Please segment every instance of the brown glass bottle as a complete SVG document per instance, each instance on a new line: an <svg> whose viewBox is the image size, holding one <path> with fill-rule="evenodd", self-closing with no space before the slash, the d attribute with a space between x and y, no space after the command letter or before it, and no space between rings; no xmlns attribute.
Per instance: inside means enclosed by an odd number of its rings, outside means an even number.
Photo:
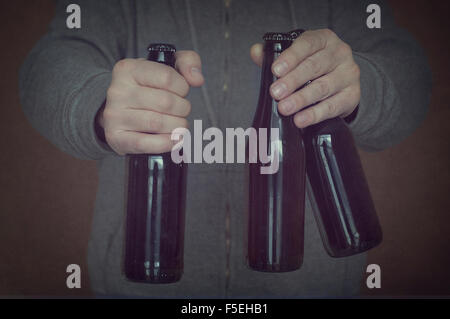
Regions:
<svg viewBox="0 0 450 319"><path fill-rule="evenodd" d="M364 173L351 131L342 118L333 118L304 129L307 171L309 182L308 191L315 199L314 212L325 248L332 257L342 257L357 254L373 248L382 241L382 232Z"/></svg>
<svg viewBox="0 0 450 319"><path fill-rule="evenodd" d="M282 272L293 271L300 268L303 260L304 230L305 161L305 156L301 131L295 127L292 116L286 117L279 114L278 109L278 102L270 96L270 85L278 79L272 74L271 66L280 54L292 44L291 36L281 33L267 33L264 37L264 56L259 100L253 123L253 127L258 131L262 128L268 129L267 148L271 153L276 152L279 160L278 171L274 174L261 174L261 168L271 164L262 164L259 155L256 163L249 163L249 193L247 258L248 266L253 270L269 272ZM274 144L270 135L272 127L279 130L279 140Z"/></svg>
<svg viewBox="0 0 450 319"><path fill-rule="evenodd" d="M130 281L152 283L172 283L180 280L183 271L186 182L187 165L184 163L176 164L172 161L170 152L163 154L148 154L128 155L128 189L125 255L124 268L126 276ZM154 44L149 46L149 53L148 60L165 64L174 68L175 62L175 47L165 44Z"/></svg>

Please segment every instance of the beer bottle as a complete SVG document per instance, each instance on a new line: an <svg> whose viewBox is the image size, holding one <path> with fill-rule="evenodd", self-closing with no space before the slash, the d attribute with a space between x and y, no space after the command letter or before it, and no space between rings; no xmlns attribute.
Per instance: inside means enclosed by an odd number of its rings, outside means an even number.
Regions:
<svg viewBox="0 0 450 319"><path fill-rule="evenodd" d="M378 245L382 240L382 232L354 140L353 136L344 119L338 117L310 126L303 130L306 153L307 191L312 203L314 213L321 235L324 246L329 255L333 257L342 257L354 255L370 249ZM289 33L294 41L301 34L303 30L294 30ZM352 114L348 119L356 114Z"/></svg>
<svg viewBox="0 0 450 319"><path fill-rule="evenodd" d="M128 155L128 189L126 227L125 260L124 265L126 277L131 281L149 283L172 283L180 280L183 272L184 235L185 219L185 207L187 167L185 163L175 164L171 158L171 153L163 154L146 154ZM148 49L149 53L148 60L174 67L176 50L174 46L166 44L151 44Z"/></svg>
<svg viewBox="0 0 450 319"><path fill-rule="evenodd" d="M278 102L270 96L270 86L278 79L272 74L271 66L281 53L293 43L290 35L282 33L267 33L264 37L265 43L259 100L253 122L253 126L259 134L257 152L248 143L247 148L249 156L249 194L247 256L248 265L252 270L268 272L282 272L293 271L301 267L303 259L304 231L305 166L305 155L301 130L296 127L292 116L283 116L278 111ZM270 154L271 163L266 163L261 156L265 153ZM263 169L270 165L275 168L271 173L262 173ZM267 132L267 141L261 140L261 132ZM274 161L278 161L278 165L274 165ZM255 158L253 164L250 158Z"/></svg>
<svg viewBox="0 0 450 319"><path fill-rule="evenodd" d="M352 133L343 119L338 117L308 127L304 130L306 154L307 175L309 180L308 189L310 196L316 198L313 202L313 208L325 248L331 257L342 257L361 253L378 245L382 239L382 232L357 150L354 141Z"/></svg>

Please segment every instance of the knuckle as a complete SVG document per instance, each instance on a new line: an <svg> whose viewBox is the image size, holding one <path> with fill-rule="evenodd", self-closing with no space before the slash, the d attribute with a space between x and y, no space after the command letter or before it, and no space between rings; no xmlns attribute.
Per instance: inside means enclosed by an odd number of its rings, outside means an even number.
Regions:
<svg viewBox="0 0 450 319"><path fill-rule="evenodd" d="M107 90L106 94L106 98L107 102L108 102L115 99L115 97L117 94L117 89L112 86L110 86Z"/></svg>
<svg viewBox="0 0 450 319"><path fill-rule="evenodd" d="M355 90L355 94L358 101L359 102L361 98L361 89L360 85L358 85Z"/></svg>
<svg viewBox="0 0 450 319"><path fill-rule="evenodd" d="M114 86L110 86L107 91L107 99L108 101L115 100L123 95L122 90L118 87Z"/></svg>
<svg viewBox="0 0 450 319"><path fill-rule="evenodd" d="M163 125L162 120L162 116L157 113L156 113L152 112L154 113L150 113L147 119L147 123L146 127L151 131L153 132L157 132L161 130Z"/></svg>
<svg viewBox="0 0 450 319"><path fill-rule="evenodd" d="M324 37L329 38L333 38L337 37L336 33L330 29L328 28L324 28L326 29L322 29L321 31Z"/></svg>
<svg viewBox="0 0 450 319"><path fill-rule="evenodd" d="M301 92L298 93L293 95L293 99L294 103L297 108L299 107L303 107L304 106L308 103L307 100Z"/></svg>
<svg viewBox="0 0 450 319"><path fill-rule="evenodd" d="M182 118L180 122L180 128L188 128L189 126L189 124L187 120L188 119Z"/></svg>
<svg viewBox="0 0 450 319"><path fill-rule="evenodd" d="M130 143L132 144L131 147L136 153L145 153L147 152L146 147L147 146L146 139L142 137L139 137L135 139Z"/></svg>
<svg viewBox="0 0 450 319"><path fill-rule="evenodd" d="M345 42L341 42L338 48L338 50L339 54L343 57L351 56L352 54L352 50L350 46L346 43Z"/></svg>
<svg viewBox="0 0 450 319"><path fill-rule="evenodd" d="M160 72L159 76L159 80L161 84L162 88L169 88L173 82L173 75L170 69L166 68L165 68Z"/></svg>
<svg viewBox="0 0 450 319"><path fill-rule="evenodd" d="M314 108L310 108L308 113L309 113L308 115L311 120L311 123L314 124L318 122L318 117L316 113L316 110Z"/></svg>
<svg viewBox="0 0 450 319"><path fill-rule="evenodd" d="M188 95L190 88L190 87L186 80L183 77L183 88L181 90L181 97L186 97Z"/></svg>
<svg viewBox="0 0 450 319"><path fill-rule="evenodd" d="M326 81L322 80L321 81L317 81L316 86L316 92L317 96L323 98L328 97L330 93L330 89L329 85Z"/></svg>
<svg viewBox="0 0 450 319"><path fill-rule="evenodd" d="M301 84L302 80L302 72L299 72L299 70L295 70L289 74L284 78L286 79L282 81L283 83L293 90L297 88Z"/></svg>
<svg viewBox="0 0 450 319"><path fill-rule="evenodd" d="M299 52L299 50L297 50L297 46L292 45L291 47L287 49L282 53L284 61L290 66L292 66L297 63L299 63L295 61L298 61L300 57Z"/></svg>
<svg viewBox="0 0 450 319"><path fill-rule="evenodd" d="M360 67L357 65L359 64L353 63L350 69L350 74L356 78L360 79L361 72Z"/></svg>
<svg viewBox="0 0 450 319"><path fill-rule="evenodd" d="M192 106L191 102L185 99L184 100L184 111L182 115L183 116L187 116L191 113L192 107Z"/></svg>
<svg viewBox="0 0 450 319"><path fill-rule="evenodd" d="M165 111L168 112L172 110L174 103L174 97L170 94L167 92L165 92L161 97L159 101L160 105L160 106L164 112Z"/></svg>
<svg viewBox="0 0 450 319"><path fill-rule="evenodd" d="M319 63L314 59L310 57L304 61L305 67L306 68L314 75L317 75L319 72L320 74L320 63Z"/></svg>
<svg viewBox="0 0 450 319"><path fill-rule="evenodd" d="M126 145L124 145L124 142L120 140L120 135L117 131L113 131L107 128L105 128L105 138L108 145L119 155L125 155L127 151Z"/></svg>
<svg viewBox="0 0 450 319"><path fill-rule="evenodd" d="M108 144L117 154L121 155L125 155L127 150L126 145L123 145L124 143L120 141L118 134L116 132L112 132L109 130L105 130L105 138Z"/></svg>
<svg viewBox="0 0 450 319"><path fill-rule="evenodd" d="M321 49L323 49L328 46L327 45L335 43L336 43L341 40L340 39L335 32L329 29L322 29L320 33L321 43Z"/></svg>
<svg viewBox="0 0 450 319"><path fill-rule="evenodd" d="M329 40L328 35L328 31L327 33L326 29L321 29L323 30L319 30L313 31L313 35L311 38L311 44L314 51L318 51L323 49L326 47L327 43Z"/></svg>
<svg viewBox="0 0 450 319"><path fill-rule="evenodd" d="M335 103L334 103L330 101L325 101L325 108L329 116L333 117L336 113L337 108L336 107Z"/></svg>
<svg viewBox="0 0 450 319"><path fill-rule="evenodd" d="M102 118L103 116L103 120L107 126L110 122L111 122L115 120L116 116L116 111L108 107L106 107L103 111Z"/></svg>
<svg viewBox="0 0 450 319"><path fill-rule="evenodd" d="M314 49L316 44L316 37L312 36L311 37L308 33L309 36L307 36L303 37L303 39L304 43L308 50L309 51L310 51Z"/></svg>
<svg viewBox="0 0 450 319"><path fill-rule="evenodd" d="M116 138L116 133L115 135L112 131L107 128L106 127L104 131L105 133L105 138L109 145L115 144Z"/></svg>
<svg viewBox="0 0 450 319"><path fill-rule="evenodd" d="M358 103L361 97L361 90L359 85L352 88L352 89L348 91L347 96L349 100L350 103L353 104Z"/></svg>
<svg viewBox="0 0 450 319"><path fill-rule="evenodd" d="M128 72L132 72L130 71L134 70L135 65L135 61L132 59L125 59L118 61L115 65L113 71L115 73Z"/></svg>

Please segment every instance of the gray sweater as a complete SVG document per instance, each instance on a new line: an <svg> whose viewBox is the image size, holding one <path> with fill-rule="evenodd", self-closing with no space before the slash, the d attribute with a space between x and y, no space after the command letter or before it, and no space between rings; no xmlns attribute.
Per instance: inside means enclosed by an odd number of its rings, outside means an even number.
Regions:
<svg viewBox="0 0 450 319"><path fill-rule="evenodd" d="M70 30L66 26L66 7L71 1L58 1L56 13L49 30L28 56L20 71L20 93L24 112L34 127L61 150L79 158L98 161L99 182L88 252L89 273L93 290L98 294L167 297L267 297L346 296L357 294L366 268L365 254L337 259L330 258L324 250L313 216L309 198L306 205L304 265L298 271L280 274L258 273L245 267L245 220L246 200L245 167L241 164L193 164L189 166L187 201L184 275L179 283L167 285L150 285L127 282L122 273L126 190L126 158L117 155L97 138L94 128L94 119L106 96L114 63L123 58L145 57L148 43L161 42L173 43L180 49L196 50L202 56L206 86L202 89L192 89L188 97L194 108L188 120L201 119L204 127L249 127L257 104L260 70L250 61L249 48L268 31L285 31L300 27L306 29L331 28L353 48L355 60L361 69L362 96L357 115L350 126L359 147L366 150L380 150L399 142L414 130L425 117L431 85L431 77L422 51L406 32L395 25L386 3L382 1L320 0L310 1L232 0L228 10L223 0L136 0L80 1L82 13L82 28ZM368 3L380 3L382 10L382 29L369 29L366 25ZM229 218L231 245L227 250L225 225Z"/></svg>

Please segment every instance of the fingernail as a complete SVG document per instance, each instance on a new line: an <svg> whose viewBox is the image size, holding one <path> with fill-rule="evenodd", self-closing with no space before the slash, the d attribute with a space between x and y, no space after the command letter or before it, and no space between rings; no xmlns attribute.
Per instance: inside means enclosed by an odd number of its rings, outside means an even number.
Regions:
<svg viewBox="0 0 450 319"><path fill-rule="evenodd" d="M298 126L302 128L306 127L309 123L309 118L306 114L302 113L298 113L295 117L295 121L297 125Z"/></svg>
<svg viewBox="0 0 450 319"><path fill-rule="evenodd" d="M285 84L283 83L279 83L272 87L272 94L276 99L280 99L283 98L284 95L287 90L287 88Z"/></svg>
<svg viewBox="0 0 450 319"><path fill-rule="evenodd" d="M274 68L274 72L276 76L280 77L284 75L284 74L287 70L288 66L286 62L280 62L276 64L275 64Z"/></svg>
<svg viewBox="0 0 450 319"><path fill-rule="evenodd" d="M191 70L191 74L194 76L198 75L202 75L201 70L199 68L193 67Z"/></svg>
<svg viewBox="0 0 450 319"><path fill-rule="evenodd" d="M287 100L280 103L279 106L281 108L282 112L288 115L293 111L295 105L294 105L292 101L288 100Z"/></svg>

